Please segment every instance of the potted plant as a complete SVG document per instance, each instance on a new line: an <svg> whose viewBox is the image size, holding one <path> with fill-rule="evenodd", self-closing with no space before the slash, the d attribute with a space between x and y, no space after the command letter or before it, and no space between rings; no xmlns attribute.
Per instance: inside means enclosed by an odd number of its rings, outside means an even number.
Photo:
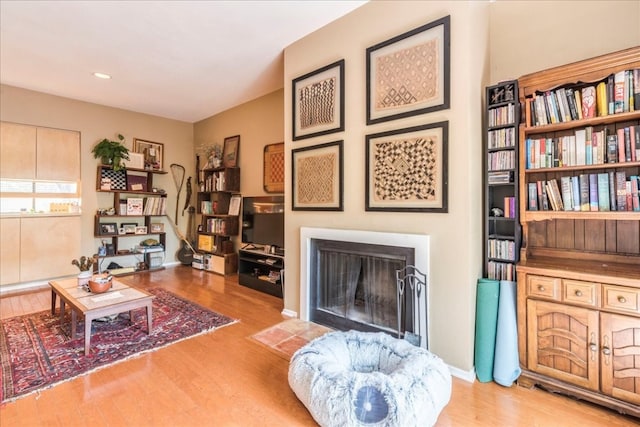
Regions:
<svg viewBox="0 0 640 427"><path fill-rule="evenodd" d="M129 160L129 151L123 143L125 138L122 134L117 134L118 141L110 140L106 138L102 140L93 147L92 152L96 159L101 159L102 164L112 166L113 170L116 171L126 168L122 160Z"/></svg>
<svg viewBox="0 0 640 427"><path fill-rule="evenodd" d="M82 256L78 259L72 259L71 264L77 266L80 272L78 275L78 287L85 286L92 277L93 273L91 268L94 264L95 260L94 256L86 257L88 256Z"/></svg>

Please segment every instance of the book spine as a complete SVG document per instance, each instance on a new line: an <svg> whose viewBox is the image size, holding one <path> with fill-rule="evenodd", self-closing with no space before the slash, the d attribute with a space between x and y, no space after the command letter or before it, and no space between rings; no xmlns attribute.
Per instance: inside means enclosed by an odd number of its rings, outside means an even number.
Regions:
<svg viewBox="0 0 640 427"><path fill-rule="evenodd" d="M611 211L616 211L617 209L616 190L616 184L615 175L613 171L609 171L608 174L609 194L609 198Z"/></svg>
<svg viewBox="0 0 640 427"><path fill-rule="evenodd" d="M630 177L631 188L632 208L633 211L640 211L639 185L639 177L634 175Z"/></svg>
<svg viewBox="0 0 640 427"><path fill-rule="evenodd" d="M626 171L618 171L614 174L616 174L616 195L617 211L627 211L626 185Z"/></svg>
<svg viewBox="0 0 640 427"><path fill-rule="evenodd" d="M573 210L576 211L580 211L581 209L581 202L579 178L578 176L572 176L571 179L572 186L573 206Z"/></svg>
<svg viewBox="0 0 640 427"><path fill-rule="evenodd" d="M625 71L621 71L614 74L614 102L613 113L615 114L624 112L625 98L625 87L626 75Z"/></svg>
<svg viewBox="0 0 640 427"><path fill-rule="evenodd" d="M598 211L610 211L610 202L609 197L610 193L609 188L609 177L607 173L598 173L597 176L598 198Z"/></svg>
<svg viewBox="0 0 640 427"><path fill-rule="evenodd" d="M528 184L528 210L533 211L537 211L538 209L537 194L537 187L536 183L532 183L534 182Z"/></svg>
<svg viewBox="0 0 640 427"><path fill-rule="evenodd" d="M579 174L580 194L580 211L590 211L590 193L589 174Z"/></svg>
<svg viewBox="0 0 640 427"><path fill-rule="evenodd" d="M631 139L630 128L626 126L623 130L623 134L625 150L625 161L627 162L631 162L632 160L632 150ZM633 148L633 151L635 151L635 143Z"/></svg>
<svg viewBox="0 0 640 427"><path fill-rule="evenodd" d="M573 201L571 181L571 177L567 176L563 176L561 179L561 189L563 205L565 211L573 211Z"/></svg>
<svg viewBox="0 0 640 427"><path fill-rule="evenodd" d="M616 163L618 160L618 146L617 135L607 135L607 163Z"/></svg>
<svg viewBox="0 0 640 427"><path fill-rule="evenodd" d="M596 87L596 95L595 99L596 105L597 116L607 116L608 114L607 88L605 82L599 82Z"/></svg>
<svg viewBox="0 0 640 427"><path fill-rule="evenodd" d="M597 108L596 103L596 88L593 86L589 86L584 88L583 88L581 92L582 96L582 118L586 119L595 117Z"/></svg>
<svg viewBox="0 0 640 427"><path fill-rule="evenodd" d="M551 190L556 206L556 210L560 210L558 211L565 210L564 205L560 191L557 181L557 179L554 179L550 181L551 185Z"/></svg>
<svg viewBox="0 0 640 427"><path fill-rule="evenodd" d="M593 174L589 174L589 211L598 211L599 207L598 186L598 179L597 174L591 173Z"/></svg>

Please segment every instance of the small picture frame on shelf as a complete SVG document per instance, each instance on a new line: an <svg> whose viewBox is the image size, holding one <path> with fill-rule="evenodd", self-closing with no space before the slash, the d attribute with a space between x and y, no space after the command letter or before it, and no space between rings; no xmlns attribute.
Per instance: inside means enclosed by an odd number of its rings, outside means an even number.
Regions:
<svg viewBox="0 0 640 427"><path fill-rule="evenodd" d="M238 163L239 147L240 139L240 135L235 135L224 139L223 154L223 167L236 167Z"/></svg>
<svg viewBox="0 0 640 427"><path fill-rule="evenodd" d="M136 226L135 229L135 234L138 235L142 235L147 234L147 227L145 226Z"/></svg>
<svg viewBox="0 0 640 427"><path fill-rule="evenodd" d="M124 234L135 234L135 228L139 225L136 223L123 223L119 226L124 230Z"/></svg>
<svg viewBox="0 0 640 427"><path fill-rule="evenodd" d="M116 223L100 223L100 235L106 236L107 235L116 235L118 234L118 230L117 225Z"/></svg>
<svg viewBox="0 0 640 427"><path fill-rule="evenodd" d="M236 216L240 214L241 196L239 195L233 195L230 200L229 207L228 215Z"/></svg>
<svg viewBox="0 0 640 427"><path fill-rule="evenodd" d="M164 223L151 223L150 225L150 229L151 233L163 233L164 231Z"/></svg>
<svg viewBox="0 0 640 427"><path fill-rule="evenodd" d="M127 234L125 229L123 227L119 227L118 230L118 235L125 235Z"/></svg>

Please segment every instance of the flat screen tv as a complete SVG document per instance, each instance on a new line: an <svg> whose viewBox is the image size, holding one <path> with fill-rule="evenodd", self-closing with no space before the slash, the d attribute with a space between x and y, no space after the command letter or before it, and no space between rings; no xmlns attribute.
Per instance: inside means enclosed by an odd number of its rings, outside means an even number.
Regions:
<svg viewBox="0 0 640 427"><path fill-rule="evenodd" d="M284 249L284 196L253 196L251 197L243 197L242 222L242 242L247 245L274 246L279 249Z"/></svg>

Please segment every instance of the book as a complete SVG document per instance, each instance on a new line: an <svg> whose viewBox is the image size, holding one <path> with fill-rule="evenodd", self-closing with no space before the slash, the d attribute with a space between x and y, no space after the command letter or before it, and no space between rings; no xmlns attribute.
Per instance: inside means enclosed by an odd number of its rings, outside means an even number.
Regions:
<svg viewBox="0 0 640 427"><path fill-rule="evenodd" d="M578 120L579 118L578 110L574 94L574 89L568 87L565 91L566 100L569 108L570 116L571 120Z"/></svg>
<svg viewBox="0 0 640 427"><path fill-rule="evenodd" d="M618 162L622 163L626 161L626 151L624 133L624 128L620 128L616 130L617 136L617 148L618 154L617 158Z"/></svg>
<svg viewBox="0 0 640 427"><path fill-rule="evenodd" d="M574 95L576 108L578 116L578 119L582 120L584 117L583 118L582 99L582 91L577 89L576 88L573 92Z"/></svg>
<svg viewBox="0 0 640 427"><path fill-rule="evenodd" d="M589 211L598 211L599 207L598 178L597 174L591 173L589 176Z"/></svg>
<svg viewBox="0 0 640 427"><path fill-rule="evenodd" d="M572 191L571 176L561 176L561 190L563 206L565 211L573 211L573 200Z"/></svg>
<svg viewBox="0 0 640 427"><path fill-rule="evenodd" d="M127 198L127 215L136 215L140 216L143 215L143 206L144 202L143 198Z"/></svg>
<svg viewBox="0 0 640 427"><path fill-rule="evenodd" d="M607 135L607 163L616 163L618 160L618 146L617 135Z"/></svg>
<svg viewBox="0 0 640 427"><path fill-rule="evenodd" d="M555 179L551 179L553 180L548 181L550 189L550 193L552 197L555 207L554 209L559 211L564 210L564 207L559 187L558 188L557 180Z"/></svg>
<svg viewBox="0 0 640 427"><path fill-rule="evenodd" d="M608 77L606 83L607 108L608 116L614 114L614 107L615 103L614 101L615 75L613 74Z"/></svg>
<svg viewBox="0 0 640 427"><path fill-rule="evenodd" d="M606 82L599 82L596 87L596 94L595 99L597 116L608 116L608 108L607 91Z"/></svg>
<svg viewBox="0 0 640 427"><path fill-rule="evenodd" d="M590 211L590 193L589 174L579 174L580 202L580 211Z"/></svg>
<svg viewBox="0 0 640 427"><path fill-rule="evenodd" d="M609 187L609 177L608 173L598 173L597 176L598 210L601 211L610 211L610 203L609 198L610 194Z"/></svg>
<svg viewBox="0 0 640 427"><path fill-rule="evenodd" d="M576 129L575 132L575 150L576 154L575 165L583 165L587 164L586 161L586 129Z"/></svg>
<svg viewBox="0 0 640 427"><path fill-rule="evenodd" d="M640 69L634 69L633 72L633 101L634 109L636 110L640 110Z"/></svg>
<svg viewBox="0 0 640 427"><path fill-rule="evenodd" d="M632 206L632 211L640 211L639 185L639 177L634 175L630 177L631 194Z"/></svg>
<svg viewBox="0 0 640 427"><path fill-rule="evenodd" d="M636 161L640 161L640 125L636 125L632 127L634 128L635 141L635 145Z"/></svg>
<svg viewBox="0 0 640 427"><path fill-rule="evenodd" d="M528 183L528 210L532 211L536 211L538 210L537 187L536 183L531 182L533 183Z"/></svg>
<svg viewBox="0 0 640 427"><path fill-rule="evenodd" d="M198 250L204 251L207 252L215 252L214 238L215 237L210 235L198 234L198 242L197 246Z"/></svg>
<svg viewBox="0 0 640 427"><path fill-rule="evenodd" d="M616 181L615 187L616 189L616 202L618 211L627 211L626 182L626 171L615 171Z"/></svg>
<svg viewBox="0 0 640 427"><path fill-rule="evenodd" d="M616 211L617 209L616 192L616 186L615 175L613 171L608 171L609 193L610 211Z"/></svg>
<svg viewBox="0 0 640 427"><path fill-rule="evenodd" d="M613 100L614 104L613 109L613 113L615 114L624 112L625 99L626 73L625 71L621 71L614 74L614 96Z"/></svg>
<svg viewBox="0 0 640 427"><path fill-rule="evenodd" d="M580 211L581 209L580 196L580 190L579 177L577 176L573 176L571 177L572 189L573 203L572 203L574 212L575 211Z"/></svg>
<svg viewBox="0 0 640 427"><path fill-rule="evenodd" d="M582 118L585 119L596 117L596 88L593 86L589 86L582 88L581 92L582 102Z"/></svg>
<svg viewBox="0 0 640 427"><path fill-rule="evenodd" d="M632 152L631 138L630 129L629 127L625 127L623 130L623 135L625 151L625 161L627 162L631 162L633 157ZM635 151L635 142L634 144L633 151Z"/></svg>

